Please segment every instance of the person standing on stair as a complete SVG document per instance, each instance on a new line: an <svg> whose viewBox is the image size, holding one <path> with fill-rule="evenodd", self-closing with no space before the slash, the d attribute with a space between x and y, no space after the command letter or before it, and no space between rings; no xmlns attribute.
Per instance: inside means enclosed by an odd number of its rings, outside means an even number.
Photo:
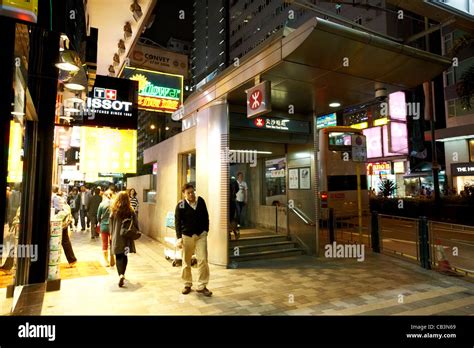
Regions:
<svg viewBox="0 0 474 348"><path fill-rule="evenodd" d="M182 191L184 199L179 202L175 211L175 225L177 241L177 247L183 249L183 255L182 272L181 277L184 283L184 288L181 293L187 296L191 291L193 281L191 267L192 255L196 253L198 273L198 285L197 292L202 294L208 297L212 296L212 292L206 288L209 281L209 271L207 245L207 237L209 229L209 217L205 201L201 196L196 199L195 189L193 185L188 183L183 186Z"/></svg>
<svg viewBox="0 0 474 348"><path fill-rule="evenodd" d="M97 220L99 224L101 234L102 244L102 249L105 262L106 266L115 266L115 257L111 251L109 260L109 247L111 244L110 232L109 228L110 210L110 206L111 202L112 192L108 190L103 195L103 199L99 206L97 213Z"/></svg>
<svg viewBox="0 0 474 348"><path fill-rule="evenodd" d="M236 194L236 199L237 219L237 223L238 223L237 227L239 228L244 225L243 224L243 214L244 208L247 204L248 198L248 186L246 182L244 180L244 176L242 172L237 173L237 181L239 188Z"/></svg>

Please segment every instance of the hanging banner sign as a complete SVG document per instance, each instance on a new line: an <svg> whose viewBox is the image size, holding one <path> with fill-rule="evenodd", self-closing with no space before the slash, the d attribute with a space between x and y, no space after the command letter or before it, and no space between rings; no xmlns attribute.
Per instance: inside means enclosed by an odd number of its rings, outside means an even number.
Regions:
<svg viewBox="0 0 474 348"><path fill-rule="evenodd" d="M137 101L138 103L137 82L123 79L97 75L94 86L87 99L85 108L83 113L82 125L99 126L105 126L114 128L129 129L137 129L138 112Z"/></svg>

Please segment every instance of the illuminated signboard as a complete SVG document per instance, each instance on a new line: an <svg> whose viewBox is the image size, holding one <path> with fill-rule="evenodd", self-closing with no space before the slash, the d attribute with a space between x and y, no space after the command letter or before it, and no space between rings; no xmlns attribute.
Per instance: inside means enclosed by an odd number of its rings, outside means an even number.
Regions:
<svg viewBox="0 0 474 348"><path fill-rule="evenodd" d="M21 182L22 180L23 163L22 158L23 153L22 146L22 128L20 124L10 120L10 136L8 158L8 173L7 182Z"/></svg>
<svg viewBox="0 0 474 348"><path fill-rule="evenodd" d="M183 99L183 76L164 73L129 67L125 67L125 76L132 80L138 81L138 105L139 109L158 112L171 113L175 112L182 105Z"/></svg>
<svg viewBox="0 0 474 348"><path fill-rule="evenodd" d="M247 99L247 118L253 118L259 115L270 112L272 110L271 105L271 85L270 81L264 81L246 91Z"/></svg>
<svg viewBox="0 0 474 348"><path fill-rule="evenodd" d="M337 126L337 117L336 113L332 113L330 114L318 117L317 120L317 128L318 130L324 128L333 126Z"/></svg>
<svg viewBox="0 0 474 348"><path fill-rule="evenodd" d="M390 174L391 172L391 163L389 162L383 162L379 163L369 163L367 166L367 172L371 174L371 175Z"/></svg>
<svg viewBox="0 0 474 348"><path fill-rule="evenodd" d="M85 173L136 173L137 135L137 130L123 130L107 128L81 127L80 167L80 172Z"/></svg>
<svg viewBox="0 0 474 348"><path fill-rule="evenodd" d="M38 9L38 0L0 0L0 15L10 17L19 20L35 23L37 23Z"/></svg>
<svg viewBox="0 0 474 348"><path fill-rule="evenodd" d="M99 126L127 129L137 129L138 114L137 103L138 98L137 89L137 82L128 80L97 75L94 86L90 93L86 103L85 109L79 114L83 116L82 120L78 120L82 125Z"/></svg>
<svg viewBox="0 0 474 348"><path fill-rule="evenodd" d="M366 137L367 149L367 158L374 158L383 156L382 143L381 131L381 127L375 127L371 128L363 129L363 133Z"/></svg>

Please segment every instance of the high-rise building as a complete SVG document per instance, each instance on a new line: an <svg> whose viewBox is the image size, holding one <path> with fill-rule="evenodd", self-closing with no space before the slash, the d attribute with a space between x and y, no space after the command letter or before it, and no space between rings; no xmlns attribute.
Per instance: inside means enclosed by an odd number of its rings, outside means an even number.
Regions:
<svg viewBox="0 0 474 348"><path fill-rule="evenodd" d="M301 2L310 5L291 4L282 0L233 0L229 1L213 0L195 0L194 5L194 37L191 58L191 71L193 78L193 85L198 86L210 80L226 67L234 63L236 58L240 58L266 40L276 32L284 29L291 30L296 28L313 16L332 20L344 25L359 26L401 41L414 32L419 32L423 30L423 21L418 17L407 12L401 18L397 8L386 4L384 0L368 0L363 3L345 4L337 3L327 0L314 0ZM340 21L332 16L339 16Z"/></svg>
<svg viewBox="0 0 474 348"><path fill-rule="evenodd" d="M229 58L228 43L228 33L229 1L225 0L195 0L194 7L193 36L194 34L191 64L191 71L193 78L193 85L196 86L201 81L205 80L206 78L210 79L209 75L214 76L221 71L227 66Z"/></svg>
<svg viewBox="0 0 474 348"><path fill-rule="evenodd" d="M442 29L443 54L447 56L455 56L458 62L444 73L444 92L446 115L446 129L436 130L436 140L444 143L446 166L446 172L449 187L455 190L458 194L465 189L465 186L474 186L474 97L470 98L470 108L461 96L463 86L474 79L474 43L472 37L452 26L447 26Z"/></svg>

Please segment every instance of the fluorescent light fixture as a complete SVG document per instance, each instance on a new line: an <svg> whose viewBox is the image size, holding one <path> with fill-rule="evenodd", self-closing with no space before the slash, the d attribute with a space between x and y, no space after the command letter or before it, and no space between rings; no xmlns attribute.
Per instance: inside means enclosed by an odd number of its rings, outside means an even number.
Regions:
<svg viewBox="0 0 474 348"><path fill-rule="evenodd" d="M386 125L388 123L388 119L386 118L380 118L382 119L377 119L373 121L373 126L377 126Z"/></svg>
<svg viewBox="0 0 474 348"><path fill-rule="evenodd" d="M245 150L228 150L231 152L247 153L251 152L259 154L272 154L272 152L264 151Z"/></svg>
<svg viewBox="0 0 474 348"><path fill-rule="evenodd" d="M341 104L337 102L332 102L334 103L330 103L329 106L332 108L337 108L341 106Z"/></svg>
<svg viewBox="0 0 474 348"><path fill-rule="evenodd" d="M441 139L436 139L436 141L441 142L446 142L462 140L474 139L473 136L474 135L465 135L467 136L462 136L452 137Z"/></svg>
<svg viewBox="0 0 474 348"><path fill-rule="evenodd" d="M11 114L17 116L24 116L25 114L24 112L12 111Z"/></svg>
<svg viewBox="0 0 474 348"><path fill-rule="evenodd" d="M354 124L350 126L351 128L360 129L364 129L368 128L368 122L361 122L363 123Z"/></svg>

